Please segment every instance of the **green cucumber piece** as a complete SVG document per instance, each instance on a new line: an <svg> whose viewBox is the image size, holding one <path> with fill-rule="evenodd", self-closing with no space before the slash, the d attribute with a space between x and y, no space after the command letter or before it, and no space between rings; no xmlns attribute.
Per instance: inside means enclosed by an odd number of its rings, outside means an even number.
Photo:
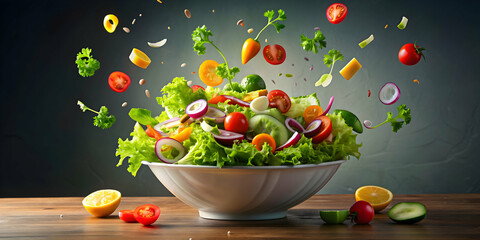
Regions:
<svg viewBox="0 0 480 240"><path fill-rule="evenodd" d="M369 44L374 40L374 36L372 33L368 38L359 43L359 45L362 49L363 48Z"/></svg>
<svg viewBox="0 0 480 240"><path fill-rule="evenodd" d="M398 223L411 224L418 222L424 219L426 215L426 209L425 205L422 204L417 202L403 202L395 205L388 211L388 214L389 218Z"/></svg>
<svg viewBox="0 0 480 240"><path fill-rule="evenodd" d="M290 131L285 127L284 123L269 115L259 114L252 117L249 121L249 127L247 132L247 136L254 137L261 133L266 133L272 136L275 140L276 146L282 146L286 142L287 142L290 136Z"/></svg>
<svg viewBox="0 0 480 240"><path fill-rule="evenodd" d="M347 209L348 210L324 210L320 211L320 215L322 219L323 220L328 224L340 224L344 222L349 215L350 213L351 212Z"/></svg>
<svg viewBox="0 0 480 240"><path fill-rule="evenodd" d="M398 28L402 30L406 28L408 21L408 19L407 18L403 16L401 21L397 26Z"/></svg>

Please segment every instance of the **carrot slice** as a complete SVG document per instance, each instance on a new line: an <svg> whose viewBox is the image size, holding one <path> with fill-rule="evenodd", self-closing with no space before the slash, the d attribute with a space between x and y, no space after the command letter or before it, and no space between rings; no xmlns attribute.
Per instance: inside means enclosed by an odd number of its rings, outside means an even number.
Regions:
<svg viewBox="0 0 480 240"><path fill-rule="evenodd" d="M272 147L272 153L274 152L276 148L276 144L274 139L271 135L264 133L262 133L255 136L252 141L252 144L255 145L256 149L260 151L261 151L265 142Z"/></svg>
<svg viewBox="0 0 480 240"><path fill-rule="evenodd" d="M188 127L184 129L179 133L171 137L172 138L180 142L182 142L188 139L189 139L190 136L193 130L193 127Z"/></svg>
<svg viewBox="0 0 480 240"><path fill-rule="evenodd" d="M303 116L305 120L306 127L314 120L323 113L323 109L320 106L316 105L311 105L304 110Z"/></svg>
<svg viewBox="0 0 480 240"><path fill-rule="evenodd" d="M223 81L223 79L215 73L216 69L216 68L219 64L216 61L212 60L205 60L200 66L198 71L200 79L208 86L216 86L220 85Z"/></svg>

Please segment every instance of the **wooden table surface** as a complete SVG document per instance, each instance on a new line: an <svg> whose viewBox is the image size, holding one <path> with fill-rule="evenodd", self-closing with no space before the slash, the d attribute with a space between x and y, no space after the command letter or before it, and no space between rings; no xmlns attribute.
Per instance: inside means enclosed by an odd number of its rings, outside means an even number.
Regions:
<svg viewBox="0 0 480 240"><path fill-rule="evenodd" d="M426 195L395 195L392 203L387 210L395 203L406 201L417 201L427 205L427 219L413 225L394 224L388 217L385 210L376 214L373 221L368 225L355 225L348 221L339 225L326 225L319 217L319 209L347 209L354 201L354 195L317 195L289 210L286 218L275 220L253 221L224 221L203 219L198 216L198 212L174 197L123 197L120 206L109 218L94 218L83 208L80 197L64 198L0 198L0 238L25 239L118 239L122 238L153 239L258 239L480 239L480 194L430 194ZM151 203L161 207L161 215L153 226L145 227L137 223L126 223L118 219L118 209L131 209L146 203Z"/></svg>

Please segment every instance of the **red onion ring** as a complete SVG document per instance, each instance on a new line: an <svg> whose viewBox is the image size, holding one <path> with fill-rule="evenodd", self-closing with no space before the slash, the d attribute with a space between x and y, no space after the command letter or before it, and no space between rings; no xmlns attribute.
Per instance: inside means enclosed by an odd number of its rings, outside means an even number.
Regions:
<svg viewBox="0 0 480 240"><path fill-rule="evenodd" d="M226 95L220 95L222 96L229 100L231 100L231 103L228 104L236 104L243 107L250 107L250 103L242 100L238 98L232 96Z"/></svg>
<svg viewBox="0 0 480 240"><path fill-rule="evenodd" d="M301 124L297 121L294 119L290 117L287 117L286 121L285 119L285 124L288 130L289 130L294 133L297 132L303 133L305 130Z"/></svg>
<svg viewBox="0 0 480 240"><path fill-rule="evenodd" d="M168 136L168 134L164 133L161 129L162 126L167 124L170 123L177 121L179 121L179 118L177 117L175 117L160 123L154 126L153 128L163 136Z"/></svg>
<svg viewBox="0 0 480 240"><path fill-rule="evenodd" d="M222 123L226 117L226 113L217 108L210 106L208 106L208 109L204 117L214 118L217 124L218 123Z"/></svg>
<svg viewBox="0 0 480 240"><path fill-rule="evenodd" d="M298 132L294 132L294 133L290 139L284 144L276 149L276 151L280 151L284 149L295 145L299 142L301 138L301 134Z"/></svg>
<svg viewBox="0 0 480 240"><path fill-rule="evenodd" d="M185 156L186 152L185 148L184 147L181 143L174 139L166 137L167 138L162 138L157 141L155 145L155 152L158 158L163 162L171 164L176 162ZM162 153L162 146L167 145L174 148L179 151L179 154L173 159L166 158Z"/></svg>
<svg viewBox="0 0 480 240"><path fill-rule="evenodd" d="M386 105L390 105L396 102L399 98L401 94L400 90L396 84L392 82L388 82L381 88L379 92L378 97L381 102Z"/></svg>
<svg viewBox="0 0 480 240"><path fill-rule="evenodd" d="M334 97L333 95L330 99L329 103L326 109L321 115L322 116L326 115L329 111L330 110L332 105L333 105Z"/></svg>
<svg viewBox="0 0 480 240"><path fill-rule="evenodd" d="M201 117L207 113L208 109L208 105L207 101L203 99L199 99L191 103L186 107L185 112L192 118L196 119Z"/></svg>
<svg viewBox="0 0 480 240"><path fill-rule="evenodd" d="M364 120L363 125L368 129L373 129L372 125L374 124L369 120Z"/></svg>
<svg viewBox="0 0 480 240"><path fill-rule="evenodd" d="M212 133L213 136L216 141L220 144L224 146L231 147L237 139L238 140L240 141L244 139L244 135L237 133L220 129L219 130L221 134L222 135L219 135Z"/></svg>
<svg viewBox="0 0 480 240"><path fill-rule="evenodd" d="M320 119L316 119L310 123L303 133L307 138L311 138L315 136L320 132L321 128L322 121Z"/></svg>

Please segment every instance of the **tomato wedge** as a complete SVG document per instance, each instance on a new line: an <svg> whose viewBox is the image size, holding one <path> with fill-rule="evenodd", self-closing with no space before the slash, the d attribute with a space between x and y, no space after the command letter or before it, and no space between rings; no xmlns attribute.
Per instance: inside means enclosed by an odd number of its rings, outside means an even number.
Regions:
<svg viewBox="0 0 480 240"><path fill-rule="evenodd" d="M201 86L197 85L193 85L192 87L191 85L191 90L192 88L193 92L195 92L199 89L201 89L206 90Z"/></svg>
<svg viewBox="0 0 480 240"><path fill-rule="evenodd" d="M330 118L326 116L321 116L316 118L316 119L320 119L322 122L320 127L321 129L319 133L312 138L312 142L316 144L320 143L327 138L331 134L332 130L332 124Z"/></svg>
<svg viewBox="0 0 480 240"><path fill-rule="evenodd" d="M309 124L323 113L323 109L320 106L316 105L311 105L304 110L303 116L305 120L305 126L308 126Z"/></svg>
<svg viewBox="0 0 480 240"><path fill-rule="evenodd" d="M147 125L147 130L145 132L148 136L157 139L155 140L160 140L158 139L163 138L163 136L157 131L152 127L149 125Z"/></svg>
<svg viewBox="0 0 480 240"><path fill-rule="evenodd" d="M333 24L337 24L343 21L345 18L347 14L347 8L344 4L338 3L334 3L327 8L326 14L328 21L329 21Z"/></svg>
<svg viewBox="0 0 480 240"><path fill-rule="evenodd" d="M160 214L160 208L157 206L150 204L146 204L138 207L134 210L134 216L137 221L142 224L147 226L153 224L158 218Z"/></svg>
<svg viewBox="0 0 480 240"><path fill-rule="evenodd" d="M284 62L286 58L286 52L284 48L280 45L274 44L276 45L268 45L263 49L263 53L265 60L269 63L273 65L278 65Z"/></svg>
<svg viewBox="0 0 480 240"><path fill-rule="evenodd" d="M272 147L272 153L274 153L276 148L276 143L273 137L270 135L266 133L262 133L257 135L253 138L252 143L255 147L257 150L261 151L265 142L271 147Z"/></svg>
<svg viewBox="0 0 480 240"><path fill-rule="evenodd" d="M288 95L284 92L280 90L273 90L268 93L267 97L269 101L269 106L273 108L277 108L281 113L287 113L291 106L291 101Z"/></svg>
<svg viewBox="0 0 480 240"><path fill-rule="evenodd" d="M119 218L124 221L128 223L130 223L137 222L137 221L134 216L134 211L132 210L120 210L119 213Z"/></svg>
<svg viewBox="0 0 480 240"><path fill-rule="evenodd" d="M116 71L111 73L108 79L108 83L111 89L116 92L122 92L126 91L129 86L131 82L131 80L129 76L122 72Z"/></svg>
<svg viewBox="0 0 480 240"><path fill-rule="evenodd" d="M208 86L216 86L220 85L223 81L223 79L215 73L216 69L216 68L219 64L216 61L212 60L206 60L200 65L199 70L199 76L202 81L203 82Z"/></svg>

